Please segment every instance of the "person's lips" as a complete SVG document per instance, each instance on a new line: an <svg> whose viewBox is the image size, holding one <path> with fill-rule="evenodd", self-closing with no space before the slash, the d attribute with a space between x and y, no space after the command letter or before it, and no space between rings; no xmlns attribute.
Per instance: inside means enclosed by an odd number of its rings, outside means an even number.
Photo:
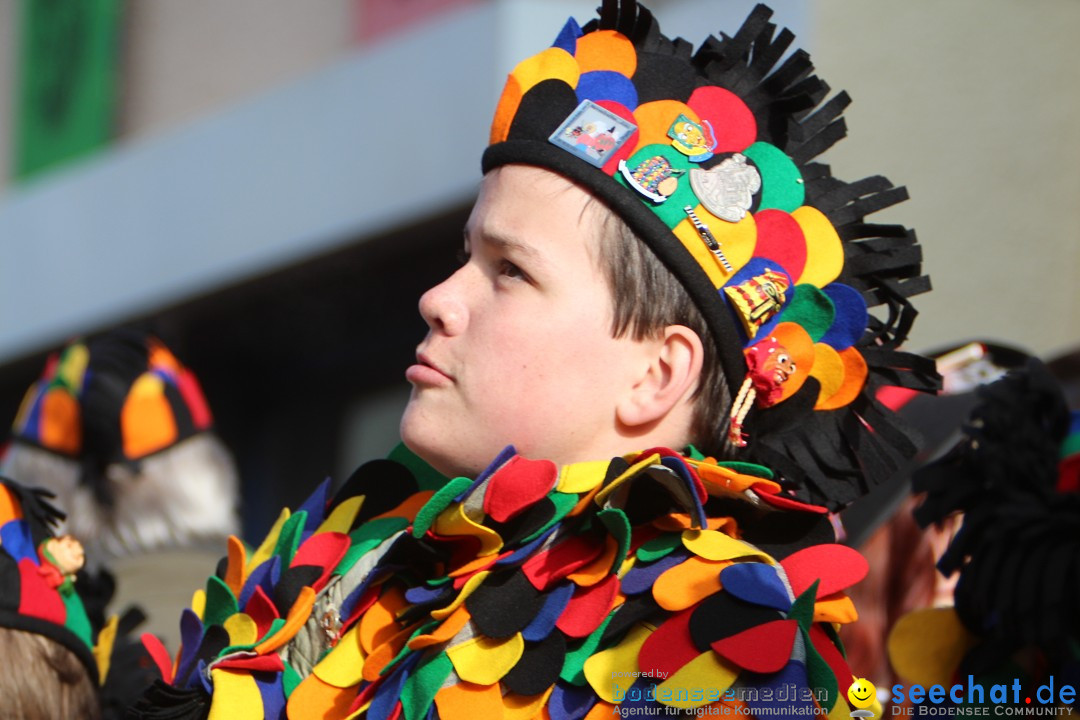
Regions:
<svg viewBox="0 0 1080 720"><path fill-rule="evenodd" d="M428 356L423 353L417 352L416 362L407 369L405 375L407 380L414 385L433 386L440 386L447 385L453 382L453 377Z"/></svg>

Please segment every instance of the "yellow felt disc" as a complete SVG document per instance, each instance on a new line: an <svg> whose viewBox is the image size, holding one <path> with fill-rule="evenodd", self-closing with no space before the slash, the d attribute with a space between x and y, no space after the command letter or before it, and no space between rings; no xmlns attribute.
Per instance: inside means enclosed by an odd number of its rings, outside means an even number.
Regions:
<svg viewBox="0 0 1080 720"><path fill-rule="evenodd" d="M581 73L596 71L608 71L617 72L628 78L633 76L637 67L637 54L631 41L620 33L612 30L598 30L577 38L575 56Z"/></svg>
<svg viewBox="0 0 1080 720"><path fill-rule="evenodd" d="M98 671L99 683L104 684L108 677L111 663L111 659L119 624L118 616L112 615L108 619L98 634L97 642L93 647L92 652Z"/></svg>
<svg viewBox="0 0 1080 720"><path fill-rule="evenodd" d="M519 632L512 637L504 639L494 639L483 636L478 636L446 649L446 653L460 678L469 682L485 685L497 683L508 673L521 658L524 650L524 640Z"/></svg>
<svg viewBox="0 0 1080 720"><path fill-rule="evenodd" d="M937 684L948 686L960 661L974 643L974 639L962 625L953 608L930 608L911 612L899 619L890 633L887 642L888 654L894 669L901 678L910 684L920 684L927 687Z"/></svg>
<svg viewBox="0 0 1080 720"><path fill-rule="evenodd" d="M802 230L806 243L806 262L800 277L794 279L796 284L810 284L823 288L838 277L843 268L844 254L841 240L828 218L819 210L811 206L801 206L790 213Z"/></svg>
<svg viewBox="0 0 1080 720"><path fill-rule="evenodd" d="M636 476L647 467L660 462L660 455L655 453L643 458L629 467L615 479L605 485L601 491L595 496L595 502L602 505L605 499L622 484L627 481Z"/></svg>
<svg viewBox="0 0 1080 720"><path fill-rule="evenodd" d="M600 698L608 702L616 702L615 692L616 686L623 689L633 684L639 670L638 655L644 642L653 633L650 628L639 624L632 629L618 645L591 656L584 663L584 674L589 683Z"/></svg>
<svg viewBox="0 0 1080 720"><path fill-rule="evenodd" d="M606 471L610 463L606 461L593 461L569 464L562 468L555 488L557 491L569 494L577 494L589 491L604 481Z"/></svg>
<svg viewBox="0 0 1080 720"><path fill-rule="evenodd" d="M316 533L336 532L346 534L350 532L353 523L359 513L365 499L364 495L359 495L348 498L338 505L317 529Z"/></svg>
<svg viewBox="0 0 1080 720"><path fill-rule="evenodd" d="M854 345L838 353L844 365L844 376L842 384L832 396L824 400L819 400L815 406L815 410L831 410L846 406L856 398L864 387L869 372L864 358Z"/></svg>
<svg viewBox="0 0 1080 720"><path fill-rule="evenodd" d="M258 628L256 622L246 613L241 612L230 616L224 621L224 629L228 632L230 645L253 645L258 639Z"/></svg>
<svg viewBox="0 0 1080 720"><path fill-rule="evenodd" d="M253 554L249 562L250 568L256 568L270 557L276 547L282 527L292 514L288 508L284 508L263 541Z"/></svg>
<svg viewBox="0 0 1080 720"><path fill-rule="evenodd" d="M834 395L842 386L846 372L843 360L835 349L825 343L814 343L814 360L810 375L818 380L821 386L817 403L821 403Z"/></svg>
<svg viewBox="0 0 1080 720"><path fill-rule="evenodd" d="M695 708L716 702L717 695L722 696L737 678L739 673L739 668L725 661L712 650L708 650L689 662L656 687L655 694L657 702L668 706L680 708Z"/></svg>
<svg viewBox="0 0 1080 720"><path fill-rule="evenodd" d="M725 269L720 258L712 252L688 217L677 225L673 231L698 264L704 269L714 287L719 288L736 272L751 259L757 240L757 226L753 215L748 213L738 222L730 222L717 217L699 204L693 209L698 219L708 227L732 269L730 272Z"/></svg>
<svg viewBox="0 0 1080 720"><path fill-rule="evenodd" d="M205 615L205 609L206 599L205 590L202 589L198 589L194 591L190 606L193 611L200 619L203 619Z"/></svg>
<svg viewBox="0 0 1080 720"><path fill-rule="evenodd" d="M326 683L335 687L342 688L358 685L362 678L362 669L366 656L360 644L359 624L352 627L339 641L313 668L313 673Z"/></svg>
<svg viewBox="0 0 1080 720"><path fill-rule="evenodd" d="M263 708L261 695L253 676L249 673L215 668L210 671L214 690L213 701L207 720L261 720L263 716Z"/></svg>
<svg viewBox="0 0 1080 720"><path fill-rule="evenodd" d="M747 558L775 565L775 561L767 554L755 547L721 532L709 530L691 530L682 532L682 542L684 546L696 555L706 560L719 561Z"/></svg>
<svg viewBox="0 0 1080 720"><path fill-rule="evenodd" d="M432 618L441 620L446 618L465 602L468 597L490 575L490 571L482 571L469 578L462 587L457 596L451 604L445 607L431 611Z"/></svg>
<svg viewBox="0 0 1080 720"><path fill-rule="evenodd" d="M537 84L545 80L554 79L561 80L572 88L576 88L580 73L578 63L566 50L556 47L551 47L520 62L511 73L511 77L517 81L523 95Z"/></svg>
<svg viewBox="0 0 1080 720"><path fill-rule="evenodd" d="M470 536L478 539L481 546L477 557L483 557L491 555L499 551L502 547L502 540L498 533L493 530L475 522L466 515L465 504L454 504L447 508L439 514L432 525L432 530L435 534L443 536Z"/></svg>

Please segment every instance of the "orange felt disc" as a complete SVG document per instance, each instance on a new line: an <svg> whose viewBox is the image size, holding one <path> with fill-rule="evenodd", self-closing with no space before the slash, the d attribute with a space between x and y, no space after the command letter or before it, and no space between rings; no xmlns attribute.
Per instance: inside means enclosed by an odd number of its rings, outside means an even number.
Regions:
<svg viewBox="0 0 1080 720"><path fill-rule="evenodd" d="M629 79L633 76L637 68L637 54L630 40L617 31L609 30L599 30L585 35L577 39L575 56L581 73L596 71L610 71L620 73Z"/></svg>
<svg viewBox="0 0 1080 720"><path fill-rule="evenodd" d="M815 357L814 344L807 332L799 324L788 322L780 322L770 334L782 346L786 349L789 356L796 365L796 370L781 386L782 391L779 403L787 399L801 388L813 367Z"/></svg>
<svg viewBox="0 0 1080 720"><path fill-rule="evenodd" d="M670 146L672 141L667 132L681 113L694 122L698 122L698 115L684 103L673 100L657 100L639 105L633 112L635 121L638 126L638 140L634 152L648 145L655 144Z"/></svg>
<svg viewBox="0 0 1080 720"><path fill-rule="evenodd" d="M844 377L840 386L834 394L825 400L819 400L815 406L815 410L831 410L843 407L850 403L857 397L864 387L868 374L868 370L865 360L860 352L853 346L837 353L844 365Z"/></svg>

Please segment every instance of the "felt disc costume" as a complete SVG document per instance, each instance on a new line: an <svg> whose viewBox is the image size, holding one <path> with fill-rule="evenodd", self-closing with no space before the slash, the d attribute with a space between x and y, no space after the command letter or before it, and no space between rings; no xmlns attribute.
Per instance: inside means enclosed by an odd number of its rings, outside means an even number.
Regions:
<svg viewBox="0 0 1080 720"><path fill-rule="evenodd" d="M735 35L708 39L699 50L663 36L650 13L633 2L605 1L599 19L582 27L571 19L548 48L514 68L497 108L483 169L521 162L549 169L580 184L623 218L684 286L707 320L730 384L732 437L745 446L736 460L719 461L660 448L566 467L505 451L478 477L431 482L416 459L364 465L332 499L324 485L296 513L285 512L259 547L231 539L227 558L182 619L184 642L170 685L159 685L137 708L143 718L540 718L588 720L628 713L735 711L762 718L787 707L838 718L851 716L843 694L852 680L835 629L857 616L844 591L867 572L861 555L836 543L829 515L887 476L913 445L907 433L872 396L883 383L925 390L936 384L932 363L896 350L914 319L908 297L929 288L913 232L865 222L866 215L906 197L882 177L845 184L813 159L843 135L844 94L832 98L801 51L780 62L793 37L772 24L760 5ZM883 304L887 318L874 318L867 309Z"/></svg>
<svg viewBox="0 0 1080 720"><path fill-rule="evenodd" d="M476 481L458 477L435 491L423 491L405 466L380 460L362 467L332 500L325 484L294 514L286 510L258 549L232 539L228 558L182 618L184 643L170 687L158 686L138 709L144 718L348 718L597 718L617 715L618 706L693 711L720 705L753 715L792 705L846 718L849 710L841 695L852 681L832 624L854 621L857 613L842 591L862 578L867 566L857 551L832 543L833 530L824 508L782 498L769 470L759 466L685 458L662 448L604 462L565 466L524 459L508 448Z"/></svg>

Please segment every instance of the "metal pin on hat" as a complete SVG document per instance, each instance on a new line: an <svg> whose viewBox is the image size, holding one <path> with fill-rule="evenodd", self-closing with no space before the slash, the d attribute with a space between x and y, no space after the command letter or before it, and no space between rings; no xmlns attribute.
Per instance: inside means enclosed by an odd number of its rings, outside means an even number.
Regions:
<svg viewBox="0 0 1080 720"><path fill-rule="evenodd" d="M691 205L684 206L684 211L688 216L698 233L709 249L720 261L725 271L731 273L732 267L726 258L721 248L719 243L705 224L701 222Z"/></svg>

